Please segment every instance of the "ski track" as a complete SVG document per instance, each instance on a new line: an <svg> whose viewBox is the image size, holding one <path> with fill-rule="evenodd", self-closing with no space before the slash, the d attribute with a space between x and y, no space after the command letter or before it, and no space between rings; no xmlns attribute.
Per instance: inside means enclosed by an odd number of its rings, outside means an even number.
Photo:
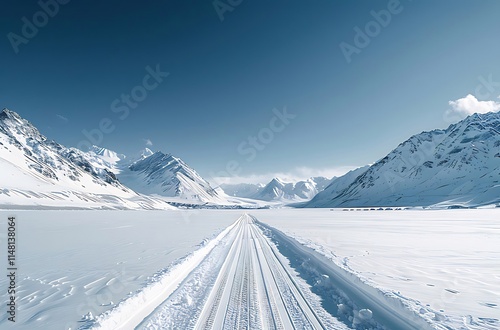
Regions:
<svg viewBox="0 0 500 330"><path fill-rule="evenodd" d="M311 291L310 286L291 267L289 261L280 253L276 244L269 238L269 227L263 226L252 216L244 214L232 225L225 230L215 239L166 273L156 282L149 285L114 308L93 320L93 324L88 324L79 329L256 329L393 329L393 324L381 324L375 320L366 320L366 327L359 320L337 318L322 308L323 300ZM169 279L175 278L176 282L172 283ZM357 310L353 310L355 319ZM342 291L339 296L346 296ZM416 329L411 325L408 329Z"/></svg>

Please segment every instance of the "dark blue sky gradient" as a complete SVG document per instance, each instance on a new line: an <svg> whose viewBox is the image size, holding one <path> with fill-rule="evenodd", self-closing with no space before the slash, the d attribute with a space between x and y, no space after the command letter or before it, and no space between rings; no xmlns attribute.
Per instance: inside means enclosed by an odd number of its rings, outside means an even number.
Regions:
<svg viewBox="0 0 500 330"><path fill-rule="evenodd" d="M5 0L1 13L1 60L0 106L12 109L35 124L45 135L67 146L75 146L85 138L81 131L97 128L101 118L109 118L117 128L112 133L104 135L101 145L122 153L135 153L146 145L143 139L152 139L152 149L172 153L182 158L205 176L224 169L228 161L236 159L242 166L241 175L291 171L298 166L319 169L371 163L382 157L406 138L421 131L450 125L443 117L449 102L474 92L480 76L492 75L500 82L500 19L500 2L494 0L474 1L401 1L402 11L358 54L353 54L351 63L347 63L339 47L340 42L353 43L355 25L362 28L373 18L369 11L386 9L389 1L244 1L220 21L211 1L70 1L26 44L19 45L19 54L15 53L7 37L8 32L21 33L23 15L30 19L40 8L36 1ZM112 102L142 82L147 66L157 66L171 74L122 120L110 110ZM285 107L297 117L249 162L237 150L238 145L267 126L273 116L272 109Z"/></svg>

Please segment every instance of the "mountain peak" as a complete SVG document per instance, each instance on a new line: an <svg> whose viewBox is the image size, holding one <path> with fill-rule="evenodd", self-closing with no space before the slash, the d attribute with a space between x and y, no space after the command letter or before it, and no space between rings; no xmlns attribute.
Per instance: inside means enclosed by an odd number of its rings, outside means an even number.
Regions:
<svg viewBox="0 0 500 330"><path fill-rule="evenodd" d="M205 202L212 202L216 203L225 202L221 196L211 187L209 183L198 174L195 170L190 167L181 159L170 154L166 154L160 151L157 151L152 154L136 161L128 167L126 171L121 174L120 180L130 187L139 192L169 197L178 197L182 199L197 200Z"/></svg>
<svg viewBox="0 0 500 330"><path fill-rule="evenodd" d="M269 184L276 184L283 185L285 182L279 178L278 177L274 177L270 182Z"/></svg>
<svg viewBox="0 0 500 330"><path fill-rule="evenodd" d="M14 119L18 121L24 120L23 119L23 118L13 111L8 109L9 108L4 108L0 114L0 120L7 118L10 119Z"/></svg>
<svg viewBox="0 0 500 330"><path fill-rule="evenodd" d="M55 184L60 184L63 188L79 191L83 188L87 189L92 193L100 191L104 191L108 188L113 189L118 188L119 191L125 191L123 187L119 184L113 174L103 167L92 164L86 153L75 148L68 148L48 139L42 134L28 121L15 112L5 108L0 114L0 138L4 147L1 151L0 158L6 159L16 166L16 172L20 170L28 173L35 174L34 181L41 185L48 183L49 187ZM19 182L12 181L14 185Z"/></svg>
<svg viewBox="0 0 500 330"><path fill-rule="evenodd" d="M449 127L456 127L464 125L471 125L478 124L489 127L493 126L498 127L500 120L500 112L487 112L489 113L478 114L480 113L475 113L470 115L464 119Z"/></svg>
<svg viewBox="0 0 500 330"><path fill-rule="evenodd" d="M141 155L145 157L147 157L153 154L153 151L146 147L146 148L141 151Z"/></svg>
<svg viewBox="0 0 500 330"><path fill-rule="evenodd" d="M2 113L8 114L12 113L16 113L12 111L7 108L3 108L2 111Z"/></svg>
<svg viewBox="0 0 500 330"><path fill-rule="evenodd" d="M17 136L22 135L33 139L39 141L45 141L48 139L40 133L36 127L32 125L29 121L23 118L17 113L6 108L4 108L0 114L0 126L3 128L4 132L11 136L13 139L17 139Z"/></svg>
<svg viewBox="0 0 500 330"><path fill-rule="evenodd" d="M90 153L93 153L98 156L102 159L110 164L115 164L120 161L125 159L126 157L125 155L121 154L119 154L116 152L100 146L93 145L89 150Z"/></svg>
<svg viewBox="0 0 500 330"><path fill-rule="evenodd" d="M256 199L268 201L280 201L285 202L309 200L320 191L322 191L330 180L320 177L314 178L310 178L306 180L293 182L286 182L275 176L270 182L261 189L260 189L253 195L251 197Z"/></svg>

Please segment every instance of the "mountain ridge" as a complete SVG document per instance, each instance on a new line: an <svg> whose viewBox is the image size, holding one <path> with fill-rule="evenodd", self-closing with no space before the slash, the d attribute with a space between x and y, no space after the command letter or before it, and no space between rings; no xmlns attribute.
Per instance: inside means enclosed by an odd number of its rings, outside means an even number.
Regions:
<svg viewBox="0 0 500 330"><path fill-rule="evenodd" d="M228 203L216 190L211 187L210 183L201 177L195 170L190 167L181 159L172 155L157 151L150 155L137 160L132 163L121 171L118 175L119 179L126 185L137 191L144 193L168 197L178 197L182 199L193 200L212 203Z"/></svg>
<svg viewBox="0 0 500 330"><path fill-rule="evenodd" d="M222 189L230 195L246 198L250 198L269 202L276 201L286 202L284 203L309 200L326 186L331 180L325 177L312 177L306 180L294 181L289 182L277 177L273 178L266 184L250 184L246 183L242 184L221 184Z"/></svg>
<svg viewBox="0 0 500 330"><path fill-rule="evenodd" d="M455 124L451 124L448 128L422 132L413 136L401 143L386 156L375 163L365 172L358 176L344 189L336 195L324 193L320 194L305 206L312 207L364 207L387 206L434 206L467 207L494 204L500 202L500 189L498 184L500 177L500 113L491 112L487 114L474 114Z"/></svg>
<svg viewBox="0 0 500 330"><path fill-rule="evenodd" d="M120 183L112 172L102 163L88 154L78 149L66 147L52 140L47 139L39 130L28 121L9 109L4 109L0 114L0 171L2 175L0 194L0 204L10 208L22 205L41 208L46 207L100 208L123 209L137 209L146 208L171 209L172 207L162 201L138 194Z"/></svg>

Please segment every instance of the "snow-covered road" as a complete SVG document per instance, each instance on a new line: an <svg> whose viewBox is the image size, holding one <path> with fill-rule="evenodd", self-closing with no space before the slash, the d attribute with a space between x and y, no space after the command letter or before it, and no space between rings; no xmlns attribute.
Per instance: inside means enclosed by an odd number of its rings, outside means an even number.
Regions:
<svg viewBox="0 0 500 330"><path fill-rule="evenodd" d="M265 235L252 216L244 214L217 237L195 252L156 281L108 312L98 317L89 328L94 329L230 329L348 329L346 325L333 317L321 307L320 299L308 290L308 285L294 273L287 259L279 253L274 243Z"/></svg>
<svg viewBox="0 0 500 330"><path fill-rule="evenodd" d="M289 329L430 329L429 324L406 308L396 299L388 297L381 292L360 282L356 277L339 269L332 263L279 231L260 222L253 216L245 214L217 236L146 286L111 310L98 317L82 329Z"/></svg>
<svg viewBox="0 0 500 330"><path fill-rule="evenodd" d="M238 224L235 228L236 236L215 283L197 321L196 328L237 329L254 329L258 328L271 329L299 329L311 328L320 329L324 328L321 321L307 302L304 296L295 283L286 266L261 232L256 226L253 219L249 215L244 215L238 220Z"/></svg>
<svg viewBox="0 0 500 330"><path fill-rule="evenodd" d="M220 242L181 284L174 294L164 301L154 312L147 316L137 328L142 329L176 328L213 329L322 329L327 328L325 324L336 329L345 329L346 327L323 311L321 318L309 303L298 285L286 259L280 254L258 226L252 216L245 214L239 218Z"/></svg>

